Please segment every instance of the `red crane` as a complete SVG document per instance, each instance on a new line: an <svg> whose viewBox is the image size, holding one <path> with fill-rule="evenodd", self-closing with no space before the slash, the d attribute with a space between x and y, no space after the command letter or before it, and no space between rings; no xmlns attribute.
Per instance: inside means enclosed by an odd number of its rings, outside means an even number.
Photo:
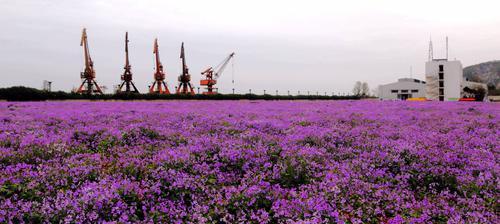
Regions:
<svg viewBox="0 0 500 224"><path fill-rule="evenodd" d="M234 57L235 53L233 52L228 56L220 63L215 68L211 67L208 68L202 72L200 73L206 78L201 80L200 81L200 85L203 86L207 86L207 92L203 92L203 94L209 95L216 94L214 86L217 82L217 80L223 72L225 68L231 59Z"/></svg>
<svg viewBox="0 0 500 224"><path fill-rule="evenodd" d="M160 61L159 55L158 44L157 39L155 39L154 44L154 49L153 53L155 54L155 62L156 70L155 68L154 78L155 80L151 86L149 92L151 93L166 94L170 94L167 85L165 81L165 74L163 71L163 67Z"/></svg>
<svg viewBox="0 0 500 224"><path fill-rule="evenodd" d="M132 81L132 77L131 66L129 63L128 44L129 40L128 39L128 32L126 32L125 37L125 54L126 52L125 60L125 64L124 68L125 70L122 76L121 77L122 83L119 85L118 92L122 92L122 89L124 85L125 87L125 92L128 93L130 92L139 93L138 89L136 87Z"/></svg>
<svg viewBox="0 0 500 224"><path fill-rule="evenodd" d="M176 90L177 95L178 94L189 94L194 95L194 90L190 82L191 77L189 73L188 68L186 64L184 49L184 43L182 43L181 48L181 52L180 57L182 61L182 74L178 77L179 85Z"/></svg>
<svg viewBox="0 0 500 224"><path fill-rule="evenodd" d="M87 29L83 28L81 39L81 43L80 46L83 46L84 53L85 67L84 71L80 73L81 80L82 79L83 79L82 83L76 92L79 93L93 94L94 93L103 94L102 90L101 89L95 80L96 74L95 76L95 71L93 66L93 62L90 56L90 54L88 46L88 40L86 30Z"/></svg>

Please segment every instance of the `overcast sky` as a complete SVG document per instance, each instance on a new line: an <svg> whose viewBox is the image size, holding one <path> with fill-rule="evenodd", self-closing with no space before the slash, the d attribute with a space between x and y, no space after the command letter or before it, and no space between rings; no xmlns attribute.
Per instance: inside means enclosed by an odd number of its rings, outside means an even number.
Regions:
<svg viewBox="0 0 500 224"><path fill-rule="evenodd" d="M0 87L19 85L41 88L43 80L53 81L53 89L69 91L80 84L79 74L83 67L82 49L79 45L82 27L87 27L91 55L94 61L98 83L110 88L119 83L124 61L124 32L129 31L131 63L134 81L141 91L145 91L153 79L154 64L152 50L154 38L158 37L162 62L166 70L169 88L173 89L180 71L179 51L181 42L185 42L187 61L195 87L199 86L200 72L208 66L217 64L232 51L236 52L234 64L234 85L231 81L233 70L231 64L219 80L221 92L230 92L233 87L238 92L247 92L251 88L254 93L273 92L278 89L283 95L288 90L295 94L298 90L325 93L350 91L355 81L367 81L372 89L383 83L393 82L398 78L410 76L410 66L413 66L413 78L424 78L424 64L427 59L429 37L433 37L436 57L445 57L445 36L450 37L450 58L457 58L466 66L500 58L500 0L459 1L455 0L311 0L307 1L279 0L254 0L250 1L228 0L159 0L155 1L101 0L0 0Z"/></svg>

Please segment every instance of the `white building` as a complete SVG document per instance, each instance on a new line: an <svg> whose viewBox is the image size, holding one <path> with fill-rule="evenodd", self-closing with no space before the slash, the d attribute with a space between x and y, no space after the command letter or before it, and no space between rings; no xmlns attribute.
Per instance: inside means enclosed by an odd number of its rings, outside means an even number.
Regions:
<svg viewBox="0 0 500 224"><path fill-rule="evenodd" d="M484 84L467 81L463 76L463 68L461 62L456 60L452 61L445 59L434 59L427 62L426 65L426 98L430 100L443 101L455 101L465 97L475 97L472 95L464 90L483 88L486 92L488 88Z"/></svg>
<svg viewBox="0 0 500 224"><path fill-rule="evenodd" d="M425 92L426 82L417 79L409 78L401 78L396 82L378 86L378 95L381 100L405 100L409 98L418 98L425 97Z"/></svg>
<svg viewBox="0 0 500 224"><path fill-rule="evenodd" d="M461 62L456 60L454 61L449 61L446 59L433 59L433 60L426 62L426 80L427 84L426 89L426 98L430 100L449 101L455 101L461 98L461 86L463 79L463 68Z"/></svg>

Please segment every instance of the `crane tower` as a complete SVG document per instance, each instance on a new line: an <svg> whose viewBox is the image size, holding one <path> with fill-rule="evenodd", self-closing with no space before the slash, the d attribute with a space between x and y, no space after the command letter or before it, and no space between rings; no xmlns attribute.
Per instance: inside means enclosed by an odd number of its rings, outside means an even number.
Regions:
<svg viewBox="0 0 500 224"><path fill-rule="evenodd" d="M194 90L190 82L191 77L189 73L188 68L186 64L184 49L184 43L182 43L181 48L181 52L180 57L182 61L182 74L178 77L179 85L176 90L177 95L178 94L189 94L194 95Z"/></svg>
<svg viewBox="0 0 500 224"><path fill-rule="evenodd" d="M209 95L216 94L214 86L217 82L217 80L223 72L226 67L231 59L234 57L235 53L233 52L228 56L218 65L214 67L210 67L205 70L201 72L202 76L205 76L205 79L200 80L200 85L202 86L206 86L207 91L202 94Z"/></svg>
<svg viewBox="0 0 500 224"><path fill-rule="evenodd" d="M160 61L158 45L158 42L156 38L154 42L153 52L155 55L155 66L154 81L150 88L149 92L151 93L166 94L170 94L167 85L165 81L165 74L163 71L163 66Z"/></svg>
<svg viewBox="0 0 500 224"><path fill-rule="evenodd" d="M104 94L103 93L101 89L95 80L95 76L96 77L92 59L91 60L88 44L88 40L86 30L87 29L83 28L81 39L81 42L80 46L82 46L84 51L84 55L85 67L84 71L80 74L81 79L83 79L82 83L76 92L79 93L85 93L90 95L94 93L100 94Z"/></svg>
<svg viewBox="0 0 500 224"><path fill-rule="evenodd" d="M128 45L129 40L128 39L128 32L126 32L125 37L125 63L124 70L125 70L122 76L121 77L122 82L119 86L118 88L118 92L122 92L122 89L125 85L125 90L124 92L128 93L132 92L137 93L140 93L132 81L132 77L131 66L129 62Z"/></svg>

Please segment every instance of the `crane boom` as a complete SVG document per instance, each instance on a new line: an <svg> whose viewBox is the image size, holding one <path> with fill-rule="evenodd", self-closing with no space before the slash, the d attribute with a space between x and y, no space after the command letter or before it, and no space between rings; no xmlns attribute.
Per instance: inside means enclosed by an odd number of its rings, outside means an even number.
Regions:
<svg viewBox="0 0 500 224"><path fill-rule="evenodd" d="M188 74L186 63L185 55L184 50L184 43L182 42L181 46L181 50L180 57L182 61L182 75L184 75Z"/></svg>
<svg viewBox="0 0 500 224"><path fill-rule="evenodd" d="M162 71L162 67L159 56L158 44L157 39L155 39L154 44L154 48L153 52L155 55L155 61L156 69L156 73L158 73Z"/></svg>
<svg viewBox="0 0 500 224"><path fill-rule="evenodd" d="M216 67L216 71L214 77L214 79L218 79L223 72L230 60L234 57L235 53L233 52L228 56Z"/></svg>
<svg viewBox="0 0 500 224"><path fill-rule="evenodd" d="M92 59L91 59L89 51L87 37L86 28L83 28L81 39L80 47L81 46L82 46L84 51L85 65L86 68L84 69L91 69L91 67L93 67Z"/></svg>
<svg viewBox="0 0 500 224"><path fill-rule="evenodd" d="M130 66L129 61L128 46L129 41L128 38L128 32L126 32L125 39L125 50L126 56L125 65L125 69L129 68Z"/></svg>

